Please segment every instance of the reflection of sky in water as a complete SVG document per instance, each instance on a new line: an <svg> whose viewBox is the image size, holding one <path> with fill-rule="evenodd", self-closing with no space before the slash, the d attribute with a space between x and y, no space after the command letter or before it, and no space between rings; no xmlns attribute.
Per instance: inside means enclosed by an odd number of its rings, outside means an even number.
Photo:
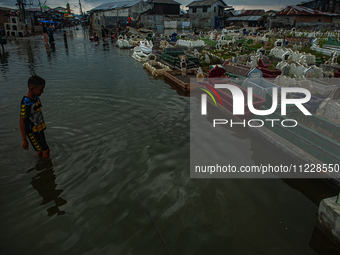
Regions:
<svg viewBox="0 0 340 255"><path fill-rule="evenodd" d="M292 254L315 254L309 246L310 238L315 225L317 206L299 192L280 180L229 180L193 180L189 178L189 98L181 96L160 78L153 78L132 58L130 50L119 50L110 42L97 45L90 42L88 33L67 29L68 47L64 46L61 33L55 33L55 50L44 47L41 35L34 38L13 40L4 46L8 54L1 56L0 75L0 138L1 168L0 191L2 195L0 204L2 251L16 254L138 254L165 254L167 249L170 254ZM19 102L27 90L27 80L34 73L46 79L46 87L41 99L47 128L46 133L47 141L51 148L52 164L38 168L36 159L32 157L33 151L23 152L20 147L19 118ZM245 133L227 131L226 139L234 143L241 142L247 145L247 161L279 156L276 151L262 151L260 140ZM156 224L165 242L166 247L159 237L150 217ZM47 182L31 182L40 178L48 178ZM49 183L47 190L38 186L42 183ZM54 216L48 218L46 211Z"/></svg>

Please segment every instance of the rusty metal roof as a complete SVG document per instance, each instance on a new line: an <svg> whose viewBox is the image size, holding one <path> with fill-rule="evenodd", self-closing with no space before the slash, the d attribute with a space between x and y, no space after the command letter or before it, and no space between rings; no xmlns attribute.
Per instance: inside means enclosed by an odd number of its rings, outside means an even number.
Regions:
<svg viewBox="0 0 340 255"><path fill-rule="evenodd" d="M255 10L246 10L241 13L240 16L261 16L266 12L262 9L257 9Z"/></svg>
<svg viewBox="0 0 340 255"><path fill-rule="evenodd" d="M98 6L91 10L92 11L104 11L116 9L121 8L127 8L132 6L139 2L140 2L140 0L136 0L134 1L120 1L108 3L105 3Z"/></svg>
<svg viewBox="0 0 340 255"><path fill-rule="evenodd" d="M292 5L287 7L281 11L277 13L276 12L276 16L284 15L285 16L305 15L306 16L314 15L321 16L339 16L336 14L330 13L317 10L301 6Z"/></svg>

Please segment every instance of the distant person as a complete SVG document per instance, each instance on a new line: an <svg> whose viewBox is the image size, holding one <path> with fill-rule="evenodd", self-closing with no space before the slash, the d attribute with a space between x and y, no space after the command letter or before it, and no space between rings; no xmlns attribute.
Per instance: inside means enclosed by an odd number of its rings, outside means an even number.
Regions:
<svg viewBox="0 0 340 255"><path fill-rule="evenodd" d="M112 41L115 40L115 37L113 33L111 31L111 39Z"/></svg>
<svg viewBox="0 0 340 255"><path fill-rule="evenodd" d="M63 31L63 34L64 44L67 45L67 38L66 31Z"/></svg>
<svg viewBox="0 0 340 255"><path fill-rule="evenodd" d="M116 27L117 28L117 32L118 36L120 35L122 28L121 21L118 21L118 23Z"/></svg>
<svg viewBox="0 0 340 255"><path fill-rule="evenodd" d="M99 35L96 33L94 37L94 41L98 43L99 45Z"/></svg>
<svg viewBox="0 0 340 255"><path fill-rule="evenodd" d="M44 39L43 39L45 44L49 43L48 42L48 32L46 24L44 22L43 27L43 33Z"/></svg>
<svg viewBox="0 0 340 255"><path fill-rule="evenodd" d="M101 29L102 39L105 39L106 38L106 34L104 26L102 25Z"/></svg>
<svg viewBox="0 0 340 255"><path fill-rule="evenodd" d="M131 25L131 18L129 14L128 21L130 27Z"/></svg>
<svg viewBox="0 0 340 255"><path fill-rule="evenodd" d="M31 33L34 37L35 36L35 32L34 25L32 25Z"/></svg>
<svg viewBox="0 0 340 255"><path fill-rule="evenodd" d="M49 42L51 46L52 47L54 46L52 45L54 42L53 30L49 25L47 29L49 40Z"/></svg>
<svg viewBox="0 0 340 255"><path fill-rule="evenodd" d="M104 37L108 38L109 35L109 31L107 26L105 26L105 32L106 36Z"/></svg>
<svg viewBox="0 0 340 255"><path fill-rule="evenodd" d="M50 153L50 149L46 142L44 131L46 128L41 109L42 105L40 99L41 94L44 92L45 84L45 80L38 76L31 76L28 81L28 86L29 92L22 98L21 105L20 124L20 128L22 139L22 148L27 151L29 146L27 138L29 139L35 151L37 151L37 155L41 157L48 158Z"/></svg>
<svg viewBox="0 0 340 255"><path fill-rule="evenodd" d="M4 48L3 44L5 43L3 43L2 34L0 30L0 42L2 50L4 53Z"/></svg>

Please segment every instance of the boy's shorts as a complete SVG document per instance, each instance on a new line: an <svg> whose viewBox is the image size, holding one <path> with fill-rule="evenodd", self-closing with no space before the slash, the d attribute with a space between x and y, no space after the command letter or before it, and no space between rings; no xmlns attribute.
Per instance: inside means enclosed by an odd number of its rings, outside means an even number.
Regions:
<svg viewBox="0 0 340 255"><path fill-rule="evenodd" d="M41 133L28 133L27 135L35 151L41 152L49 149L48 145L47 145L44 133L44 131L39 132Z"/></svg>

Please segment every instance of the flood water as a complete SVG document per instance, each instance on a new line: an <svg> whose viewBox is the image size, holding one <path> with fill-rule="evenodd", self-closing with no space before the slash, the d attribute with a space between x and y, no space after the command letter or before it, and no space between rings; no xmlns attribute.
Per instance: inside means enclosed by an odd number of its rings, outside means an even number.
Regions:
<svg viewBox="0 0 340 255"><path fill-rule="evenodd" d="M320 254L313 248L313 233L317 219L318 204L293 185L279 179L190 179L189 166L189 97L183 96L161 79L152 78L131 56L131 50L120 50L110 43L95 45L89 41L87 31L69 29L68 33L68 49L64 46L61 33L55 33L56 50L46 49L40 36L9 41L5 46L6 54L1 54L0 77L0 195L0 254L277 254ZM46 79L45 93L41 96L42 108L47 128L45 132L51 151L51 161L42 161L33 157L34 153L32 147L27 151L21 150L21 138L19 126L20 100L27 92L27 80L33 73ZM261 139L246 132L232 135L229 146L233 146L233 142L249 143L249 151L245 152L246 160L257 162L269 157L275 164L284 161L286 157L274 148L264 147Z"/></svg>

